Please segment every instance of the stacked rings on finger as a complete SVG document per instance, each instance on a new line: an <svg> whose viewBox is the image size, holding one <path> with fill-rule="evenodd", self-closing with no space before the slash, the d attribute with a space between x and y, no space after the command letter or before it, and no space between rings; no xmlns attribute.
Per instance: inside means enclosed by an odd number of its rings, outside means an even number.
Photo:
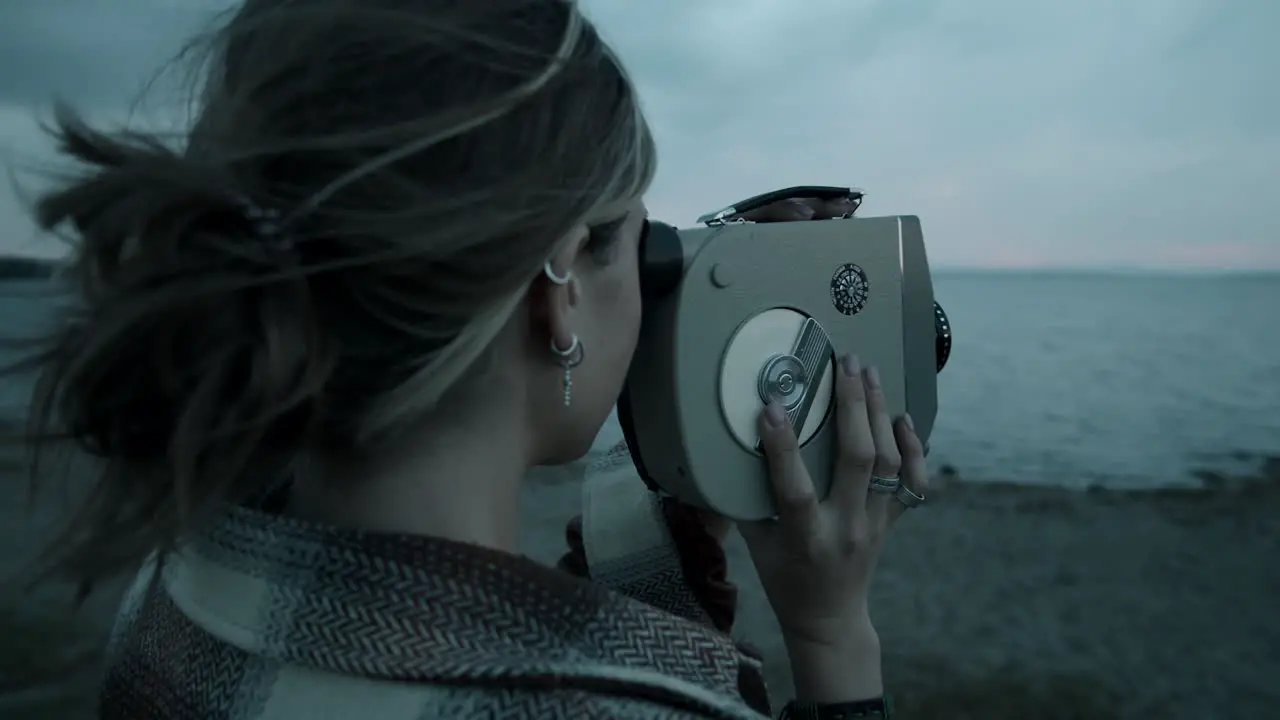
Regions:
<svg viewBox="0 0 1280 720"><path fill-rule="evenodd" d="M908 509L919 506L925 502L925 497L914 492L905 485L899 484L894 493L894 497Z"/></svg>
<svg viewBox="0 0 1280 720"><path fill-rule="evenodd" d="M887 477L876 475L872 475L869 485L869 490L873 492L887 494L896 494L901 486L901 480L897 477Z"/></svg>

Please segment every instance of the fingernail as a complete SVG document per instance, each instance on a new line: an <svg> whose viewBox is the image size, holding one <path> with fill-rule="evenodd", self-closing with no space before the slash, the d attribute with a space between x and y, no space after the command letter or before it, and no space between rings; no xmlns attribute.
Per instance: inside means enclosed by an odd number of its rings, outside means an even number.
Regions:
<svg viewBox="0 0 1280 720"><path fill-rule="evenodd" d="M776 429L782 426L786 419L785 414L780 404L776 402L771 402L766 406L764 415L766 421L769 426Z"/></svg>
<svg viewBox="0 0 1280 720"><path fill-rule="evenodd" d="M906 413L904 416L904 420L908 428L914 432L915 429L913 420L910 414Z"/></svg>
<svg viewBox="0 0 1280 720"><path fill-rule="evenodd" d="M841 359L841 369L846 376L852 378L857 377L859 373L859 362L857 356L852 354L845 354Z"/></svg>
<svg viewBox="0 0 1280 720"><path fill-rule="evenodd" d="M869 366L864 371L867 385L872 388L876 388L880 387L880 379L877 368L874 366Z"/></svg>

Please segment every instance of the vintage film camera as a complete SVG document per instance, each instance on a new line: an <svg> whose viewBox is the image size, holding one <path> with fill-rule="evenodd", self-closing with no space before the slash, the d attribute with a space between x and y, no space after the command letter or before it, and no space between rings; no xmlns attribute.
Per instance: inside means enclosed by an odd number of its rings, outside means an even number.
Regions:
<svg viewBox="0 0 1280 720"><path fill-rule="evenodd" d="M759 520L776 515L765 464L757 445L756 418L770 398L786 407L819 496L827 493L833 456L836 358L847 351L857 353L864 364L878 367L891 414L910 412L921 440L927 443L937 412L937 377L951 353L951 328L942 307L936 303L919 219L915 216L853 217L853 210L836 219L758 224L740 220L742 214L788 198L846 199L855 211L864 194L853 188L808 186L784 189L751 198L698 219L703 226L686 230L651 221L640 250L644 318L638 345L618 407L620 425L639 474L652 488L737 520Z"/></svg>

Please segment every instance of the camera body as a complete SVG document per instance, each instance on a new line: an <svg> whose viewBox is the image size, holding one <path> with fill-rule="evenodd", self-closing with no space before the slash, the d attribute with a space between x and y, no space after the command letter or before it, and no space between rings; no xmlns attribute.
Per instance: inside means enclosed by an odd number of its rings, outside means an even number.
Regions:
<svg viewBox="0 0 1280 720"><path fill-rule="evenodd" d="M937 376L950 351L950 326L935 297L920 224L914 215L770 223L728 222L687 230L652 222L640 253L644 316L639 341L618 406L620 424L638 472L652 488L739 521L759 520L777 515L765 463L758 446L757 417L770 399L786 407L819 498L828 493L836 436L834 384L840 354L857 353L863 365L877 366L891 415L910 412L922 443L928 441L937 411Z"/></svg>

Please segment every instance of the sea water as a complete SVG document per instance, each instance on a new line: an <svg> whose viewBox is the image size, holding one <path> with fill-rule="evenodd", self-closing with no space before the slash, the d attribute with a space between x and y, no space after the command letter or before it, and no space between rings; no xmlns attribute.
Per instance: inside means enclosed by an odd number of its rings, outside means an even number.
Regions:
<svg viewBox="0 0 1280 720"><path fill-rule="evenodd" d="M1193 483L1196 469L1232 471L1263 456L1280 454L1280 275L1172 275L1064 272L938 271L935 292L952 320L955 338L951 359L939 379L939 415L930 448L933 467L950 466L963 480L1038 483L1072 486L1152 487ZM0 292L0 331L9 336L36 328L49 317L49 300L35 294ZM595 444L596 452L609 447L622 436L612 416ZM13 383L0 388L0 404L15 405L28 389Z"/></svg>

